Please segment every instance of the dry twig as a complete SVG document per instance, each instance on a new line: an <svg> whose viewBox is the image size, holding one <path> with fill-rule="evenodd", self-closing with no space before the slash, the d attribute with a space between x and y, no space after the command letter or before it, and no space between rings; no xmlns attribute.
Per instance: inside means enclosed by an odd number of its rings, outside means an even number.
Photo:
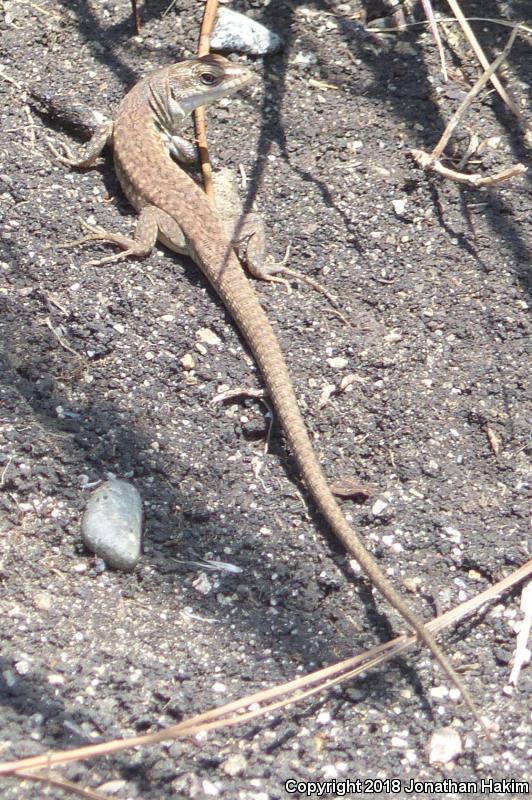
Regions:
<svg viewBox="0 0 532 800"><path fill-rule="evenodd" d="M421 0L428 23L430 29L438 49L443 79L446 82L448 78L443 47L439 31L430 0Z"/></svg>
<svg viewBox="0 0 532 800"><path fill-rule="evenodd" d="M491 78L497 69L508 54L516 38L519 28L515 25L504 49L476 82L453 115L438 143L430 154L418 149L412 149L411 154L416 162L425 170L429 169L458 182L466 183L474 187L494 184L515 176L522 174L527 170L523 164L517 164L491 176L484 176L461 173L444 166L441 162L440 158L453 132L461 120L472 101Z"/></svg>
<svg viewBox="0 0 532 800"><path fill-rule="evenodd" d="M137 5L137 0L131 0L132 10L134 20L136 35L140 35L141 33L140 16Z"/></svg>

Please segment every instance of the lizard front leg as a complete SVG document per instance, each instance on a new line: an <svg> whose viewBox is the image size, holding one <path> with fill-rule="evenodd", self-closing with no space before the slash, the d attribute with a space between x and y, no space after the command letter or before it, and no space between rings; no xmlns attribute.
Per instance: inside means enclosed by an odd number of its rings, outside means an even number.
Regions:
<svg viewBox="0 0 532 800"><path fill-rule="evenodd" d="M166 139L166 143L170 154L179 164L186 166L197 164L197 155L196 144L190 141L184 137L177 134L174 134Z"/></svg>
<svg viewBox="0 0 532 800"><path fill-rule="evenodd" d="M131 256L144 257L150 253L157 239L158 227L158 210L154 207L146 207L141 210L133 237L128 237L124 235L108 231L98 226L92 225L81 219L80 224L85 233L84 237L68 244L69 248L94 241L108 242L119 247L123 252L103 258L95 262L96 264L111 263ZM52 152L60 162L68 166L80 169L90 168L94 165L106 145L112 144L113 128L113 122L109 121L99 126L89 141L80 150L79 156L75 156L70 148L65 144L61 142L62 154L48 139L47 144Z"/></svg>
<svg viewBox="0 0 532 800"><path fill-rule="evenodd" d="M190 255L183 232L175 220L155 206L145 206L140 210L134 234L129 236L109 231L99 226L92 225L84 220L80 220L80 225L85 235L67 246L71 247L97 241L110 243L120 248L122 252L91 262L97 265L111 263L133 256L142 258L149 255L158 239L172 250L181 254ZM48 140L47 144L54 155L62 163L73 168L82 169L93 167L105 146L112 145L113 131L113 121L102 123L76 156L66 144L61 143L62 153ZM173 157L183 163L189 163L195 160L194 145L181 136L175 134L167 139L166 144Z"/></svg>
<svg viewBox="0 0 532 800"><path fill-rule="evenodd" d="M81 169L93 167L105 146L112 143L113 125L113 121L109 121L102 124L98 127L89 141L80 148L80 153L77 157L73 154L71 149L65 144L61 142L62 154L50 140L47 140L48 147L57 159L62 163L68 166Z"/></svg>

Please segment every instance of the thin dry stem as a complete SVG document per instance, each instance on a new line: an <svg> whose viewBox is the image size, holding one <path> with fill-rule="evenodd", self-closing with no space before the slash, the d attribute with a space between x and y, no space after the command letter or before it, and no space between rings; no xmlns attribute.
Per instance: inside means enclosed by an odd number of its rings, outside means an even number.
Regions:
<svg viewBox="0 0 532 800"><path fill-rule="evenodd" d="M436 44L439 54L442 73L444 81L447 82L448 78L443 47L437 24L430 0L422 0L422 4L427 18L428 24Z"/></svg>
<svg viewBox="0 0 532 800"><path fill-rule="evenodd" d="M136 34L138 37L141 33L141 28L140 17L137 5L137 0L131 0L132 11L133 15Z"/></svg>
<svg viewBox="0 0 532 800"><path fill-rule="evenodd" d="M194 121L198 153L201 169L205 193L213 203L215 202L213 182L212 179L212 169L209 156L206 134L205 112L203 106L194 110ZM201 25L198 43L198 56L208 55L210 49L210 42L216 16L218 5L218 0L207 0Z"/></svg>
<svg viewBox="0 0 532 800"><path fill-rule="evenodd" d="M36 769L83 760L132 748L190 736L203 731L233 726L264 715L321 692L364 671L397 656L417 642L417 637L410 635L402 635L367 652L284 684L237 700L156 732L125 739L115 740L65 751L55 751L42 755L0 764L0 774L15 774L21 770ZM485 603L532 574L532 559L519 569L493 586L454 609L428 622L426 627L432 632L439 631L476 610Z"/></svg>
<svg viewBox="0 0 532 800"><path fill-rule="evenodd" d="M423 169L433 171L447 178L459 183L467 184L475 188L479 188L483 186L493 185L524 174L527 170L524 164L519 163L503 170L490 176L483 176L476 174L472 174L462 173L451 169L442 164L440 160L434 160L433 154L428 154L424 151L416 149L412 149L411 154L414 159Z"/></svg>
<svg viewBox="0 0 532 800"><path fill-rule="evenodd" d="M467 20L462 12L457 0L446 0L455 16L480 63L484 69L488 69L489 63L474 33ZM502 99L518 119L524 131L526 131L528 126L517 105L505 89L496 75L492 73L490 80ZM519 30L519 24L514 27Z"/></svg>
<svg viewBox="0 0 532 800"><path fill-rule="evenodd" d="M417 163L425 170L432 170L445 177L460 183L465 183L476 188L501 182L522 174L526 171L526 167L519 163L490 176L481 176L477 174L468 174L459 172L444 166L439 160L453 132L462 119L471 103L490 79L511 50L519 29L516 25L512 31L504 49L479 78L475 83L451 118L439 141L430 154L418 149L412 149L411 154Z"/></svg>
<svg viewBox="0 0 532 800"><path fill-rule="evenodd" d="M440 140L432 152L434 158L439 159L445 148L453 132L464 116L472 101L479 93L501 64L506 58L512 47L518 32L517 25L512 31L504 48L496 59L486 68L484 72L475 83L457 109L451 118Z"/></svg>
<svg viewBox="0 0 532 800"><path fill-rule="evenodd" d="M18 771L13 776L22 779L40 782L48 786L53 786L81 797L90 800L109 800L109 795L100 793L88 788L83 787L52 774L46 773Z"/></svg>
<svg viewBox="0 0 532 800"><path fill-rule="evenodd" d="M530 653L527 649L527 645L532 625L532 581L526 584L522 591L520 608L524 615L517 638L514 656L514 661L509 680L510 684L516 686L522 666L530 660Z"/></svg>

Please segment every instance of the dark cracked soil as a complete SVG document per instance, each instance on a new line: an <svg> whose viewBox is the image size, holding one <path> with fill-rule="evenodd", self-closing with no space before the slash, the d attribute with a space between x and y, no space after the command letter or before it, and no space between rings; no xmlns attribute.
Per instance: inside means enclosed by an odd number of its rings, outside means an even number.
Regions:
<svg viewBox="0 0 532 800"><path fill-rule="evenodd" d="M1 760L152 730L363 651L405 626L353 569L307 501L280 433L275 427L264 455L269 420L262 402L248 398L212 404L220 388L260 388L260 379L228 316L191 263L158 247L147 260L94 266L109 247L59 248L79 236L78 217L126 231L134 221L107 158L92 172L71 172L52 158L45 140L76 141L72 132L32 106L30 87L65 103L82 103L107 115L137 76L193 52L201 7L179 0L165 17L166 0L145 3L142 39L133 38L129 0L14 2L4 2L1 30L1 339L0 496ZM485 589L529 558L527 414L530 410L529 278L530 196L527 176L477 191L422 173L408 157L409 147L431 148L479 71L455 25L447 29L449 82L443 83L433 42L420 26L402 35L375 37L345 15L357 5L257 2L251 12L285 37L283 53L253 64L260 81L210 113L210 137L219 162L246 169L248 202L258 198L276 257L291 243L290 266L319 281L338 298L350 327L333 314L326 298L307 286L256 285L280 337L319 457L331 481L350 476L373 488L366 503L343 500L345 511L379 562L418 613L427 617ZM521 596L517 588L441 639L486 717L498 728L496 747L485 740L422 649L317 698L244 727L64 768L61 774L83 786L106 786L120 798L234 797L242 800L286 797L284 780L391 779L418 781L527 780L530 668L525 668L516 691L507 688ZM110 475L130 479L142 493L145 511L143 556L133 575L109 571L80 544L80 518L89 488ZM455 166L476 134L483 150L471 167L486 175L527 158L516 122L494 92L483 92L449 146ZM456 727L465 750L447 770L430 765L425 747L432 731L445 725ZM504 78L524 110L531 77L530 41L517 39ZM523 18L528 4L486 2L461 3L469 16ZM9 779L0 790L5 798L60 797L60 790ZM489 59L504 47L508 28L476 24ZM197 563L206 557L238 565L242 572L208 572ZM320 404L324 388L350 375L349 387Z"/></svg>

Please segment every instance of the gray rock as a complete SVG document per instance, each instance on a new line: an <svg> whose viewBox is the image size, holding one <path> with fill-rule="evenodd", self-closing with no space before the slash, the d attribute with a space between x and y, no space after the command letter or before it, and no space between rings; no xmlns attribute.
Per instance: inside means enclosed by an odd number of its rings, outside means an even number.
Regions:
<svg viewBox="0 0 532 800"><path fill-rule="evenodd" d="M108 566L125 571L132 571L135 567L140 555L142 519L142 503L140 495L134 485L122 480L111 480L104 483L89 496L81 524L82 538L86 547L104 560Z"/></svg>
<svg viewBox="0 0 532 800"><path fill-rule="evenodd" d="M280 37L261 24L246 16L222 6L219 10L211 42L211 49L216 50L227 50L254 55L265 55L280 50L282 43Z"/></svg>

